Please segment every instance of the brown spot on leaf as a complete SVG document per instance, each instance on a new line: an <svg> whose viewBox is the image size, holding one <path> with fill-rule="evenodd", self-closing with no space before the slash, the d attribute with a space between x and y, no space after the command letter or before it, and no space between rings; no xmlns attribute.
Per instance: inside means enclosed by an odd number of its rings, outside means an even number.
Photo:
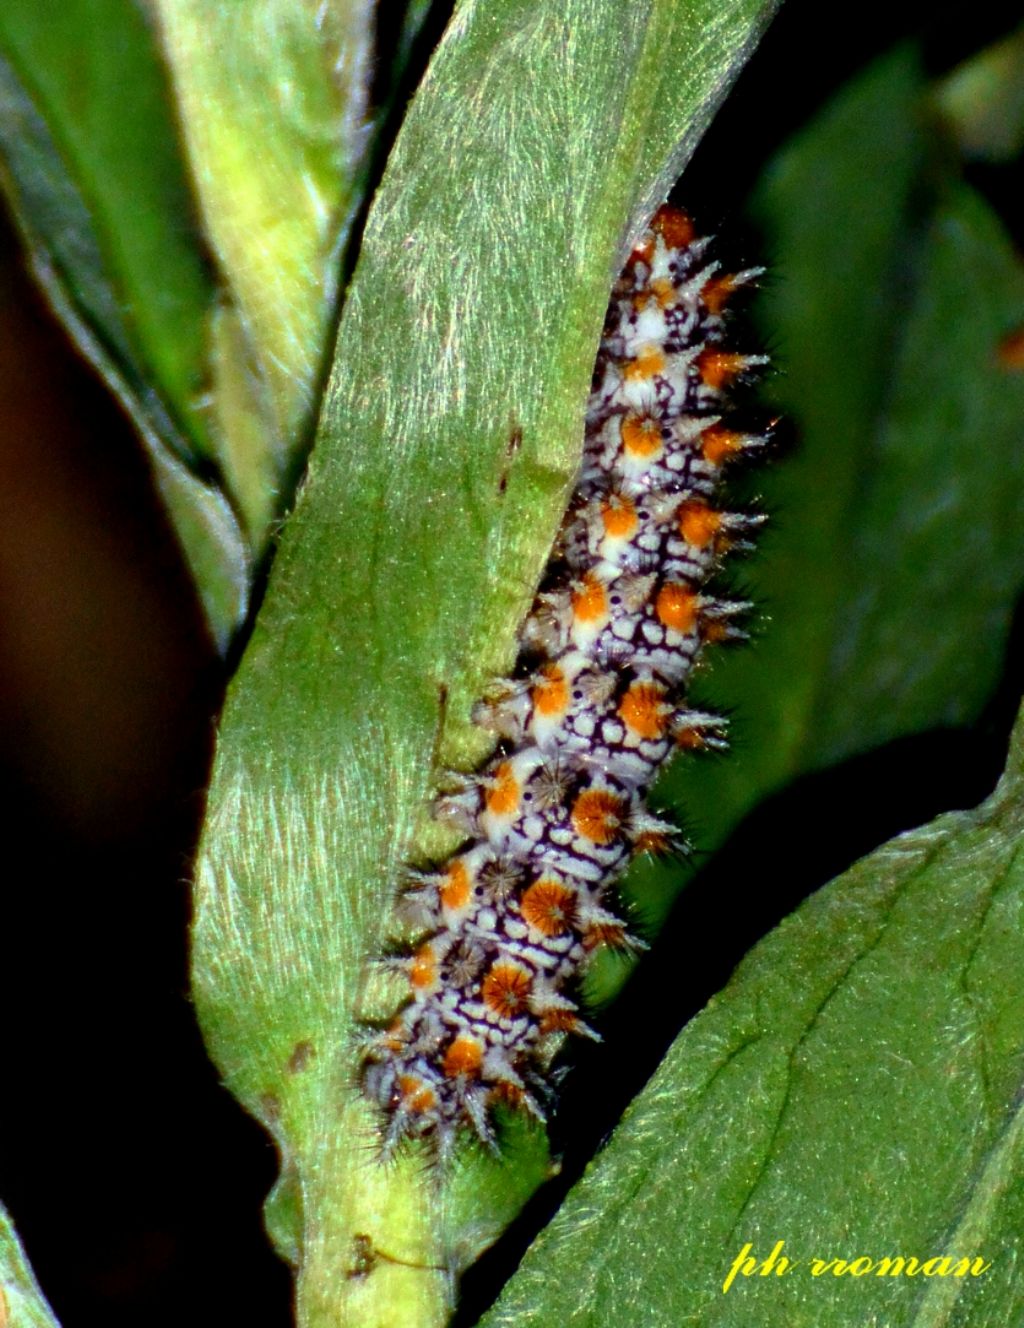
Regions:
<svg viewBox="0 0 1024 1328"><path fill-rule="evenodd" d="M448 1270L442 1265L426 1264L405 1260L386 1253L375 1246L371 1237L364 1233L354 1233L352 1242L353 1250L352 1264L346 1275L350 1279L367 1277L375 1270L379 1262L383 1261L401 1267L434 1272L444 1272Z"/></svg>
<svg viewBox="0 0 1024 1328"><path fill-rule="evenodd" d="M302 1040L295 1045L288 1062L287 1067L289 1073L299 1073L306 1069L310 1061L316 1054L315 1048L309 1040Z"/></svg>
<svg viewBox="0 0 1024 1328"><path fill-rule="evenodd" d="M497 491L499 495L504 495L507 487L511 464L517 455L521 447L523 439L523 429L518 423L513 423L506 444L504 461L498 478Z"/></svg>
<svg viewBox="0 0 1024 1328"><path fill-rule="evenodd" d="M280 1120L281 1110L280 1101L276 1094L268 1092L261 1095L259 1099L259 1105L261 1117L265 1124L270 1125Z"/></svg>
<svg viewBox="0 0 1024 1328"><path fill-rule="evenodd" d="M431 761L431 767L435 772L444 766L441 755L443 735L445 729L449 696L449 685L442 679L437 681L438 709L438 716L433 739Z"/></svg>
<svg viewBox="0 0 1024 1328"><path fill-rule="evenodd" d="M369 1276L374 1270L378 1261L378 1255L371 1238L364 1233L354 1233L352 1242L353 1248L353 1255L352 1264L346 1275L349 1279L362 1278Z"/></svg>

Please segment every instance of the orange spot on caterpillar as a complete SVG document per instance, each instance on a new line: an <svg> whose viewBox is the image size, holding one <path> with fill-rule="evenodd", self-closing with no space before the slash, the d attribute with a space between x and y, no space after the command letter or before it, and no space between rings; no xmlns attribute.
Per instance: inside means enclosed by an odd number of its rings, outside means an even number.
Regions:
<svg viewBox="0 0 1024 1328"><path fill-rule="evenodd" d="M433 1090L419 1079L410 1075L403 1075L398 1078L398 1086L402 1096L403 1105L408 1111L418 1114L423 1114L431 1111L437 1106L437 1099Z"/></svg>
<svg viewBox="0 0 1024 1328"><path fill-rule="evenodd" d="M576 619L584 623L598 622L607 616L608 610L607 595L603 584L593 574L589 573L583 577L579 587L573 594L572 599L573 612Z"/></svg>
<svg viewBox="0 0 1024 1328"><path fill-rule="evenodd" d="M509 762L503 762L496 770L493 783L486 793L486 806L488 811L499 816L511 816L519 807L520 789Z"/></svg>
<svg viewBox="0 0 1024 1328"><path fill-rule="evenodd" d="M563 671L556 664L547 664L540 671L543 680L536 683L531 691L531 698L538 713L545 716L554 716L564 713L569 704L569 692Z"/></svg>
<svg viewBox="0 0 1024 1328"><path fill-rule="evenodd" d="M520 902L520 911L527 924L545 936L553 937L564 934L569 928L569 922L575 910L575 896L573 891L556 881L541 879L530 886L524 893Z"/></svg>
<svg viewBox="0 0 1024 1328"><path fill-rule="evenodd" d="M729 640L733 634L728 623L715 619L710 619L702 624L702 634L705 641L710 644L716 644Z"/></svg>
<svg viewBox="0 0 1024 1328"><path fill-rule="evenodd" d="M401 1018L396 1018L391 1023L382 1038L382 1045L391 1051L397 1053L403 1050L407 1041L407 1035Z"/></svg>
<svg viewBox="0 0 1024 1328"><path fill-rule="evenodd" d="M414 988L423 989L431 987L436 982L437 970L436 959L433 948L430 942L425 942L414 954L408 968L409 981Z"/></svg>
<svg viewBox="0 0 1024 1328"><path fill-rule="evenodd" d="M509 1017L525 1010L532 984L530 975L523 969L513 964L499 961L495 963L484 979L481 988L481 996L485 1004L500 1016Z"/></svg>
<svg viewBox="0 0 1024 1328"><path fill-rule="evenodd" d="M606 534L614 538L628 538L636 529L638 521L634 504L627 498L621 495L612 495L601 504L601 518Z"/></svg>
<svg viewBox="0 0 1024 1328"><path fill-rule="evenodd" d="M621 433L624 452L629 456L646 459L652 458L660 454L664 446L661 433L661 424L656 420L649 417L632 415L626 415L622 422Z"/></svg>
<svg viewBox="0 0 1024 1328"><path fill-rule="evenodd" d="M651 222L651 229L662 237L668 248L685 248L692 244L697 236L692 219L684 210L669 204L664 204L655 214Z"/></svg>
<svg viewBox="0 0 1024 1328"><path fill-rule="evenodd" d="M468 871L464 863L458 859L454 859L449 865L444 875L444 881L439 890L440 902L444 908L456 910L466 906L471 896L471 884Z"/></svg>
<svg viewBox="0 0 1024 1328"><path fill-rule="evenodd" d="M477 1040L465 1035L459 1035L450 1044L443 1058L442 1069L446 1077L451 1078L461 1075L472 1077L478 1076L482 1065L483 1053L481 1046Z"/></svg>
<svg viewBox="0 0 1024 1328"><path fill-rule="evenodd" d="M664 372L667 363L665 355L654 346L644 346L634 359L627 361L623 371L624 376L627 381L646 381Z"/></svg>
<svg viewBox="0 0 1024 1328"><path fill-rule="evenodd" d="M637 682L631 685L623 697L618 710L619 716L630 730L643 739L657 739L663 736L665 725L665 709L663 689L655 683Z"/></svg>
<svg viewBox="0 0 1024 1328"><path fill-rule="evenodd" d="M522 1107L524 1096L523 1090L517 1085L507 1081L503 1081L495 1085L491 1090L488 1096L488 1102L496 1104L503 1104L515 1108Z"/></svg>
<svg viewBox="0 0 1024 1328"><path fill-rule="evenodd" d="M581 1025L575 1012L570 1009L558 1007L545 1011L540 1017L540 1034L565 1033L576 1032Z"/></svg>
<svg viewBox="0 0 1024 1328"><path fill-rule="evenodd" d="M633 849L636 854L646 853L659 854L667 852L671 846L670 836L665 832L654 830L646 830L637 835L633 843Z"/></svg>
<svg viewBox="0 0 1024 1328"><path fill-rule="evenodd" d="M704 431L701 437L701 448L704 459L710 464L718 466L742 449L743 439L741 434L715 425Z"/></svg>
<svg viewBox="0 0 1024 1328"><path fill-rule="evenodd" d="M668 583L659 590L655 604L655 611L660 622L668 628L683 635L693 631L698 619L699 603L697 594L687 586L675 583Z"/></svg>
<svg viewBox="0 0 1024 1328"><path fill-rule="evenodd" d="M719 390L725 387L742 372L748 363L748 357L740 353L725 351L708 347L697 356L696 363L698 372L705 385L715 390Z"/></svg>
<svg viewBox="0 0 1024 1328"><path fill-rule="evenodd" d="M674 304L677 297L676 290L672 282L666 278L661 278L651 282L651 290L658 305L662 308L667 308Z"/></svg>
<svg viewBox="0 0 1024 1328"><path fill-rule="evenodd" d="M626 269L633 267L638 263L650 264L655 249L653 236L645 235L634 246L627 260Z"/></svg>
<svg viewBox="0 0 1024 1328"><path fill-rule="evenodd" d="M676 302L677 296L676 289L671 281L666 278L658 278L650 283L648 288L637 293L633 298L633 307L639 311L652 302L664 309L669 307Z"/></svg>
<svg viewBox="0 0 1024 1328"><path fill-rule="evenodd" d="M610 922L604 922L591 925L587 928L582 937L582 944L586 950L590 951L604 945L616 947L624 944L626 935L624 925Z"/></svg>
<svg viewBox="0 0 1024 1328"><path fill-rule="evenodd" d="M704 286L701 291L701 298L707 310L711 315L716 316L721 314L730 297L736 289L735 280L733 274L720 274L712 277Z"/></svg>
<svg viewBox="0 0 1024 1328"><path fill-rule="evenodd" d="M625 809L623 801L610 791L601 789L588 789L580 794L573 805L571 816L573 826L580 835L598 845L607 845L615 839L621 828Z"/></svg>
<svg viewBox="0 0 1024 1328"><path fill-rule="evenodd" d="M680 533L689 545L699 548L703 548L713 541L722 528L722 517L720 512L697 500L684 502L680 508L678 524Z"/></svg>

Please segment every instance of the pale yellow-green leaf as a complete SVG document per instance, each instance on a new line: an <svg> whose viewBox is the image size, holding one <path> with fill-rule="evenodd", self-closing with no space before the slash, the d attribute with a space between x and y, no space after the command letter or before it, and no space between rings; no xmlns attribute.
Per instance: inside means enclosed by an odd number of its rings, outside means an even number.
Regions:
<svg viewBox="0 0 1024 1328"><path fill-rule="evenodd" d="M317 0L256 0L240 5L214 0L154 0L205 230L211 241L234 320L230 337L237 353L224 360L224 313L218 314L211 388L215 413L223 418L245 394L242 416L227 443L227 467L246 487L240 501L250 520L258 519L267 495L287 487L308 436L329 340L341 269L341 250L359 193L359 174L367 133L364 122L369 74L371 6L364 0L322 4ZM261 548L268 533L265 522L252 533ZM252 446L256 424L264 436Z"/></svg>
<svg viewBox="0 0 1024 1328"><path fill-rule="evenodd" d="M0 1205L0 1328L60 1328L36 1282L6 1211Z"/></svg>

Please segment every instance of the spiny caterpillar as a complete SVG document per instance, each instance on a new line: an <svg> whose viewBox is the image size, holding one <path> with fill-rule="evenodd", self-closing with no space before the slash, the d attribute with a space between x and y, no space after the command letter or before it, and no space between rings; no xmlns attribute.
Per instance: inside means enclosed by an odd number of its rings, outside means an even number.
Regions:
<svg viewBox="0 0 1024 1328"><path fill-rule="evenodd" d="M724 719L687 706L685 688L705 644L743 637L735 621L750 605L717 597L706 588L725 550L744 545L762 517L726 511L717 502L722 470L731 459L765 444L765 435L740 431L723 419L731 387L766 359L730 348L725 317L729 296L758 276L760 269L725 274L683 211L666 204L654 215L614 287L594 373L579 479L533 608L522 628L516 677L494 687L474 711L474 720L500 738L497 755L437 805L440 813L468 837L464 847L436 870L411 873L403 911L425 937L411 952L391 961L407 978L411 997L387 1029L368 1042L363 1074L364 1090L386 1112L385 1152L406 1136L429 1136L444 1157L463 1125L493 1146L492 1107L502 1101L544 1118L551 1059L565 1032L591 1036L573 999L587 959L597 947L636 945L611 903L610 888L634 854L677 845L674 827L645 808L645 795L666 761L679 749L724 746Z"/></svg>

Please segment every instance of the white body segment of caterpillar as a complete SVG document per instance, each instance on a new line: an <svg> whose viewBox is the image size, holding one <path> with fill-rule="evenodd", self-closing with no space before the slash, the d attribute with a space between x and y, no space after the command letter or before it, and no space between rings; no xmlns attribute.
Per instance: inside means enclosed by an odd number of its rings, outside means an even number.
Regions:
<svg viewBox="0 0 1024 1328"><path fill-rule="evenodd" d="M717 501L724 464L766 440L728 427L729 387L765 359L728 348L724 309L730 294L759 273L722 274L684 211L665 205L635 247L613 291L593 379L579 480L539 594L521 632L520 677L495 687L477 707L473 718L501 738L498 754L440 803L440 811L467 836L465 847L435 871L414 873L404 906L424 930L421 944L395 963L407 977L411 996L388 1028L369 1042L363 1076L365 1091L386 1112L385 1148L408 1136L429 1136L445 1156L463 1125L493 1143L492 1106L501 1101L543 1117L550 1059L565 1032L590 1035L573 999L583 967L596 946L632 943L611 899L611 886L634 854L671 846L675 829L645 809L646 794L665 762L679 749L723 745L723 720L687 706L686 684L706 644L743 636L734 620L748 605L718 598L706 588L725 550L743 545L761 518L722 510Z"/></svg>

